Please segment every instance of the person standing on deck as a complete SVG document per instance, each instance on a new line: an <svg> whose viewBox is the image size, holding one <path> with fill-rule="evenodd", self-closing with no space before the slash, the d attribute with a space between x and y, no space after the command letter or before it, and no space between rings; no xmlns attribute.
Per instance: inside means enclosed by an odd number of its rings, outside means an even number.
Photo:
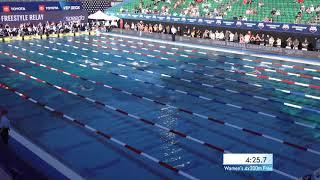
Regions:
<svg viewBox="0 0 320 180"><path fill-rule="evenodd" d="M2 110L0 117L1 118L0 121L0 134L5 145L6 144L7 146L9 137L9 132L11 127L10 126L10 122L6 115L7 115L8 111L6 110Z"/></svg>
<svg viewBox="0 0 320 180"><path fill-rule="evenodd" d="M177 32L177 30L173 25L171 29L172 37L172 41L175 41L175 36Z"/></svg>

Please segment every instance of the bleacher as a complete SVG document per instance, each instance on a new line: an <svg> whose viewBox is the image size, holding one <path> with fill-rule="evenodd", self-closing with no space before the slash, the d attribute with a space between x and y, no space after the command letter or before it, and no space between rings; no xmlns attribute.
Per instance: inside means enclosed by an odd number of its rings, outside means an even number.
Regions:
<svg viewBox="0 0 320 180"><path fill-rule="evenodd" d="M307 8L313 5L315 10L319 4L320 6L320 0L304 0L304 3L300 4L295 0L253 0L251 4L250 3L244 4L242 0L200 0L201 3L198 3L194 0L181 0L183 3L176 8L174 8L174 4L179 0L126 0L126 1L107 10L109 12L118 12L139 13L143 13L138 9L148 9L150 14L157 14L162 12L164 6L168 6L168 15L174 15L181 16L181 11L187 8L191 4L189 3L194 3L198 7L199 11L199 16L206 17L205 6L208 6L209 12L214 12L214 9L218 9L222 14L224 19L233 19L240 16L245 17L249 20L256 21L263 21L267 18L272 18L273 23L274 22L295 23L296 16L300 10L300 7L303 5ZM310 24L310 21L316 17L317 17L316 11L309 13L303 11L300 23L303 24ZM254 14L247 14L246 11L250 8L257 12ZM278 10L280 13L280 15L272 15L271 12L273 10ZM231 5L231 10L227 10L228 5ZM260 7L259 5L262 1L264 5ZM186 14L186 16L190 16L190 14ZM320 15L318 15L318 20L319 20ZM315 23L320 24L320 21ZM209 18L214 18L217 16L211 17Z"/></svg>

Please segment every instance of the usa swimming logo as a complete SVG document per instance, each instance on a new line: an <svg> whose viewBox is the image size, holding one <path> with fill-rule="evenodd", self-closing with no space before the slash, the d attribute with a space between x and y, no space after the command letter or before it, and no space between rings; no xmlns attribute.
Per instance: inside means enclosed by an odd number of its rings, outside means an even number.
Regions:
<svg viewBox="0 0 320 180"><path fill-rule="evenodd" d="M286 31L289 30L290 26L288 24L284 24L282 27L282 29Z"/></svg>
<svg viewBox="0 0 320 180"><path fill-rule="evenodd" d="M221 25L222 24L221 20L217 20L216 23L217 25Z"/></svg>
<svg viewBox="0 0 320 180"><path fill-rule="evenodd" d="M263 29L265 27L264 23L258 23L258 27L261 29Z"/></svg>
<svg viewBox="0 0 320 180"><path fill-rule="evenodd" d="M317 32L318 31L316 26L311 26L309 29L310 32L313 33Z"/></svg>
<svg viewBox="0 0 320 180"><path fill-rule="evenodd" d="M238 27L242 26L242 22L241 21L237 21L236 24L237 28Z"/></svg>

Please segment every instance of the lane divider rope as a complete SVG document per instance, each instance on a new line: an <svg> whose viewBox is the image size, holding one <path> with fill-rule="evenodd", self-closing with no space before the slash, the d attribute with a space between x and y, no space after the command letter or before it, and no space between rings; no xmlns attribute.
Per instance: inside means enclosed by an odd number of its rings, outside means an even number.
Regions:
<svg viewBox="0 0 320 180"><path fill-rule="evenodd" d="M292 108L299 109L304 111L308 111L320 114L320 110L314 109L313 107L309 107L298 105L291 103L287 102L283 102L278 100L262 97L239 91L235 90L226 89L226 88L217 87L213 85L199 82L188 79L178 77L162 73L160 73L148 70L138 68L134 66L127 64L114 63L122 67L128 67L138 71L141 71L146 72L150 74L153 74L168 78L170 78L181 81L185 82L192 83L209 88L211 88L221 90L230 93L238 94L257 99L271 102L286 106ZM199 74L195 71L192 71L181 68L179 68L179 70L186 71L190 73ZM221 79L230 79L228 78L222 77L220 76L210 75L211 77L215 77ZM167 66L154 63L156 65L162 67L167 67ZM108 61L104 61L104 62L108 62L108 64L113 64L113 62ZM227 104L229 103L223 102L223 104ZM259 112L252 110L256 113L258 113Z"/></svg>
<svg viewBox="0 0 320 180"><path fill-rule="evenodd" d="M210 149L224 153L229 153L229 151L223 149L210 143L208 143L204 141L186 134L180 131L173 129L171 129L162 125L149 120L130 113L129 113L125 110L109 105L105 103L82 95L73 91L72 91L60 86L58 86L49 82L36 77L8 66L4 65L5 64L0 64L0 66L8 70L16 73L38 82L47 85L60 91L77 97L81 99L95 104L106 108L113 111L132 118L137 120L147 125L155 127L174 134L204 146Z"/></svg>
<svg viewBox="0 0 320 180"><path fill-rule="evenodd" d="M316 123L308 119L304 119L310 122L311 121L312 124L308 123L308 124L300 122L285 118L282 118L278 116L269 113L261 112L250 109L236 105L224 102L220 100L213 99L208 97L199 95L185 91L164 86L147 82L144 81L136 78L131 78L125 75L119 74L109 71L104 71L106 72L119 77L144 83L150 85L165 89L186 95L204 100L210 101L221 104L240 109L254 113L268 117L275 118L280 120L285 121L302 126L313 129L320 129L318 126L317 128L317 123ZM296 106L290 103L289 102L286 106L299 109L299 106ZM94 70L100 71L101 69L94 67L91 68ZM75 62L68 60L70 61L66 61L67 62L71 64L74 64ZM57 60L61 61L65 61L62 58L57 58ZM87 67L86 65L80 64L78 65L82 67ZM290 116L301 118L301 117L294 115L290 114ZM35 64L37 62L31 61L32 64ZM9 55L8 53L4 53L4 54ZM118 65L121 66L126 66L124 65Z"/></svg>
<svg viewBox="0 0 320 180"><path fill-rule="evenodd" d="M37 66L45 68L49 70L58 72L71 77L74 78L81 79L81 80L89 82L93 84L101 86L105 88L111 89L118 92L148 101L154 103L158 105L167 106L178 110L185 113L186 112L191 111L186 109L185 109L174 106L167 103L162 102L146 97L117 88L110 85L109 85L86 78L80 76L76 74L70 73L61 69L56 68L40 63L20 57L17 56L12 54L6 53L4 54L6 54L10 57L14 58L18 60L26 62L34 65ZM277 118L286 122L309 128L315 129L316 125L312 126L296 121L288 119L283 119L274 115L262 112L257 111L253 111L260 115L263 115L268 117ZM243 108L239 106L233 104L223 103L223 105L226 105L235 108L240 109L247 110L247 108ZM174 90L184 94L185 94L185 91L178 90ZM214 102L216 101L216 100L205 97L203 97ZM0 55L4 52L0 51ZM249 112L253 112L249 108ZM200 98L201 99L199 95L198 98Z"/></svg>
<svg viewBox="0 0 320 180"><path fill-rule="evenodd" d="M62 119L66 119L66 120L70 121L76 125L81 127L94 133L95 134L100 136L106 139L111 141L116 144L127 149L136 154L140 155L149 160L158 164L163 167L181 175L189 179L194 180L195 180L199 179L179 169L148 154L142 151L137 148L126 143L106 133L96 129L95 128L81 122L81 120L76 119L62 112L55 110L54 108L44 104L32 98L26 94L19 91L4 84L0 82L0 87L13 93L24 99L29 101L52 113ZM287 177L287 178L297 180L298 178L292 175L274 168L274 172L280 175Z"/></svg>
<svg viewBox="0 0 320 180"><path fill-rule="evenodd" d="M95 128L81 122L81 121L74 118L62 112L58 111L53 108L38 101L21 92L2 83L0 83L0 87L9 91L16 94L22 98L31 102L52 113L62 119L64 119L70 121L78 126L79 126L94 133L95 134L100 136L108 140L109 140L118 145L129 150L135 154L142 156L147 159L152 161L167 169L185 177L185 178L193 180L197 180L199 179L165 162L160 160L155 157L140 150L118 139L117 139L110 135L106 133L96 129Z"/></svg>
<svg viewBox="0 0 320 180"><path fill-rule="evenodd" d="M10 67L3 64L0 64L1 67L10 71L14 72L18 74L34 80L37 82L42 83L49 86L59 90L59 91L73 95L92 103L94 103L98 105L103 106L109 109L130 117L138 120L147 124L157 127L185 138L195 142L197 142L212 149L220 151L225 153L225 150L215 146L204 142L200 140L200 141L185 134L162 126L156 125L156 123L149 121L145 119L129 113L121 109L116 108L108 105L102 102L97 101L79 94L48 82L23 72ZM183 111L200 118L209 120L209 121L225 126L230 127L239 131L253 136L260 137L285 145L294 149L302 151L307 152L320 156L320 151L315 150L310 148L287 141L279 139L270 135L265 134L249 129L243 128L233 124L219 120L215 118L203 115L189 111Z"/></svg>
<svg viewBox="0 0 320 180"><path fill-rule="evenodd" d="M250 60L253 62L262 63L260 62L272 63L272 65L276 66L280 67L279 66L293 69L305 71L316 72L320 72L320 69L316 69L308 68L302 66L294 65L288 65L280 63L275 63L267 61L255 60ZM191 50L187 50L180 48L178 48L178 50L187 52L191 52L201 54L207 55L207 53L206 52L202 52L196 49ZM106 39L115 40L116 38L108 36L110 35L105 35L101 34L97 36L103 38L101 39ZM214 54L213 55L217 56L228 57L234 59L247 60L249 59L233 57L224 55ZM159 45L155 45L155 47L161 48L163 49L168 47L160 45ZM126 42L134 44L135 42L129 40ZM142 45L151 44L150 42L148 43L144 43L144 42L139 45ZM139 41L143 41L145 40L141 40ZM168 46L170 46L169 44ZM108 37L110 38L107 38Z"/></svg>
<svg viewBox="0 0 320 180"><path fill-rule="evenodd" d="M320 97L318 96L313 95L304 93L305 92L292 91L285 89L281 89L268 86L260 84L255 83L251 83L244 81L228 78L223 77L209 74L193 71L188 70L179 68L181 70L185 72L203 75L206 76L216 78L225 80L239 83L257 87L268 90L277 91L284 93L289 94L306 97L309 98L313 99L320 100ZM218 68L218 70L222 70L231 73L238 73L229 70L221 69L223 68ZM111 54L105 52L101 54L108 55L108 56ZM123 56L116 55L112 55L119 58L120 58ZM273 78L273 80L280 81L282 81L276 78ZM109 64L113 62L107 61L103 61ZM127 57L128 60L133 60L135 59L131 58ZM175 67L167 66L167 68L169 68L171 69ZM61 50L61 52L67 53L67 51ZM100 60L97 58L92 58L95 60ZM84 44L86 43L84 42L80 42ZM141 54L142 53L138 53L140 56ZM31 43L29 44L33 45L33 43ZM96 45L94 46L98 47L98 45ZM146 62L140 61L141 62L145 63ZM72 55L76 55L78 54L74 54ZM137 53L136 51L135 54L137 54ZM120 66L122 66L121 63ZM242 74L240 73L239 73L237 74Z"/></svg>
<svg viewBox="0 0 320 180"><path fill-rule="evenodd" d="M286 79L280 79L267 76L258 75L245 72L247 73L238 73L246 76L259 78L264 80L268 80L282 83L284 84L301 86L302 87L314 89L320 89L320 85L311 84L296 82L298 81L293 81ZM180 62L184 64L194 65L197 66L212 69L222 70L225 71L225 69L221 68L217 68L217 67L200 64L181 61L171 58L162 58L159 56L150 55L150 54L141 53L142 56L150 57L155 58L162 60L167 60L176 62ZM116 51L132 54L136 53L134 51L130 51L114 48L107 46L99 45L95 44L93 45L101 48L110 49ZM74 41L77 43L83 44L79 41Z"/></svg>
<svg viewBox="0 0 320 180"><path fill-rule="evenodd" d="M238 74L250 77L254 77L258 79L260 79L274 81L289 85L296 85L308 88L316 89L320 89L320 85L309 84L297 82L285 79L280 79L267 76L252 74L253 73L243 72L231 71L226 69L203 65L195 64L197 63L182 62L182 63L196 66L205 67L212 69L214 69L219 70L231 73ZM284 89L279 89L277 88L264 86L260 84L249 83L245 81L237 80L236 79L235 82L239 82L245 84L262 87L266 87L266 89L277 91L281 91L287 93L306 97L315 99L320 100L319 96L310 95L303 92L297 92ZM204 76L216 78L220 78L221 80L221 75L220 77L215 75L204 73L196 71L192 71L184 69L178 68L181 70L185 72L202 75ZM129 54L136 54L144 56L149 57L148 54L141 53L137 52L129 52ZM171 60L168 58L166 58L158 56L152 56L155 58L159 58L162 60ZM105 46L93 44L92 46L104 48L108 48L109 47ZM73 41L76 43L80 44L84 44L83 42L77 41ZM120 50L115 48L110 48L113 50L120 51L122 50ZM233 81L228 78L224 78L224 80ZM172 68L171 66L167 66L167 68ZM121 51L123 52L128 53L125 51ZM114 56L117 57L122 57L120 56ZM172 59L175 61L177 60Z"/></svg>
<svg viewBox="0 0 320 180"><path fill-rule="evenodd" d="M134 49L142 49L148 51L152 51L157 52L163 54L174 56L179 56L184 58L197 59L197 60L202 59L214 62L225 64L232 64L239 67L250 68L250 66L246 65L239 64L231 62L223 61L215 59L209 58L203 58L195 56L188 55L176 53L173 54L169 52L161 50L158 50L158 48L140 48L134 47ZM258 67L255 69L262 71L277 73L282 75L289 76L293 76L301 78L311 79L316 80L320 80L320 77L313 76L305 74L288 72L283 70L271 69L262 67ZM282 67L282 65L277 63L273 63L259 60L252 60L244 58L237 58L226 56L220 55L216 55L219 56L228 57L234 59L239 59L243 61L251 62L262 63L270 65L273 65L277 67ZM101 43L109 44L117 46L116 45L118 44L109 41L105 41L107 42L101 40L93 39L93 41ZM131 47L132 49L132 46L124 44L120 44L120 46L125 47ZM296 69L296 68L292 68L294 67L293 65L291 69ZM317 72L317 70L313 70L313 72ZM288 65L285 65L286 68L288 68ZM181 62L182 61L176 60L177 61ZM202 65L200 66L204 66L206 65ZM127 42L126 40L123 41ZM88 43L91 44L93 43Z"/></svg>

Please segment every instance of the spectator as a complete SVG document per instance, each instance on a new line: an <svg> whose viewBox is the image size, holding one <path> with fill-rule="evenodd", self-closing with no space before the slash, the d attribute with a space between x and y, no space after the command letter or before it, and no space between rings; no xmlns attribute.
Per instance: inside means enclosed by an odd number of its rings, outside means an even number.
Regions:
<svg viewBox="0 0 320 180"><path fill-rule="evenodd" d="M310 7L310 11L311 13L315 12L315 9L313 3Z"/></svg>
<svg viewBox="0 0 320 180"><path fill-rule="evenodd" d="M234 41L235 33L234 35L231 31L229 36L230 42L233 42Z"/></svg>
<svg viewBox="0 0 320 180"><path fill-rule="evenodd" d="M274 40L273 36L270 36L269 41L269 46L273 47L274 45L275 40Z"/></svg>
<svg viewBox="0 0 320 180"><path fill-rule="evenodd" d="M245 43L245 39L243 35L241 33L239 37L239 42L240 44L244 44Z"/></svg>
<svg viewBox="0 0 320 180"><path fill-rule="evenodd" d="M166 34L170 34L170 26L168 24L165 28L165 32Z"/></svg>
<svg viewBox="0 0 320 180"><path fill-rule="evenodd" d="M126 22L124 26L125 31L126 30L129 30L130 29L130 25Z"/></svg>
<svg viewBox="0 0 320 180"><path fill-rule="evenodd" d="M270 16L275 16L276 14L276 10L277 9L273 8L270 13L272 15Z"/></svg>
<svg viewBox="0 0 320 180"><path fill-rule="evenodd" d="M251 35L250 30L244 37L244 43L248 44L250 41L250 33Z"/></svg>
<svg viewBox="0 0 320 180"><path fill-rule="evenodd" d="M296 38L293 42L293 49L298 49L299 43L300 43L298 39Z"/></svg>
<svg viewBox="0 0 320 180"><path fill-rule="evenodd" d="M254 35L251 34L250 37L250 43L255 44L256 43L256 39Z"/></svg>
<svg viewBox="0 0 320 180"><path fill-rule="evenodd" d="M286 41L286 48L288 49L292 49L292 40L290 36Z"/></svg>
<svg viewBox="0 0 320 180"><path fill-rule="evenodd" d="M209 38L209 31L206 29L203 34L202 38L206 39Z"/></svg>
<svg viewBox="0 0 320 180"><path fill-rule="evenodd" d="M210 39L215 40L216 39L215 34L215 32L214 34L212 30L210 30Z"/></svg>
<svg viewBox="0 0 320 180"><path fill-rule="evenodd" d="M191 32L191 37L196 37L196 30L194 26Z"/></svg>
<svg viewBox="0 0 320 180"><path fill-rule="evenodd" d="M237 32L234 34L234 42L239 42L239 36Z"/></svg>
<svg viewBox="0 0 320 180"><path fill-rule="evenodd" d="M111 21L111 27L116 28L118 27L117 21L113 20L115 21Z"/></svg>
<svg viewBox="0 0 320 180"><path fill-rule="evenodd" d="M316 12L320 12L320 3L315 10Z"/></svg>
<svg viewBox="0 0 320 180"><path fill-rule="evenodd" d="M258 7L260 8L264 6L264 4L262 0L259 0Z"/></svg>
<svg viewBox="0 0 320 180"><path fill-rule="evenodd" d="M226 30L225 36L225 40L228 41L229 41L230 37L230 31Z"/></svg>
<svg viewBox="0 0 320 180"><path fill-rule="evenodd" d="M307 51L308 49L309 43L306 37L304 41L302 44L302 50Z"/></svg>
<svg viewBox="0 0 320 180"><path fill-rule="evenodd" d="M11 128L9 119L7 117L8 111L6 110L2 110L0 116L1 114L0 121L1 119L0 126L0 134L2 138L3 142L3 143L7 145L8 144L9 134L10 128Z"/></svg>
<svg viewBox="0 0 320 180"><path fill-rule="evenodd" d="M172 37L172 41L175 41L175 35L176 37L177 30L173 24L171 28Z"/></svg>
<svg viewBox="0 0 320 180"><path fill-rule="evenodd" d="M295 24L301 24L302 14L303 13L299 12L296 17L295 20Z"/></svg>
<svg viewBox="0 0 320 180"><path fill-rule="evenodd" d="M163 33L164 30L162 24L159 24L159 30L158 28L159 32L159 33Z"/></svg>
<svg viewBox="0 0 320 180"><path fill-rule="evenodd" d="M224 40L224 34L222 30L219 34L219 40L222 40L220 41Z"/></svg>
<svg viewBox="0 0 320 180"><path fill-rule="evenodd" d="M179 36L183 36L183 34L180 26L178 26L177 29L177 33Z"/></svg>
<svg viewBox="0 0 320 180"><path fill-rule="evenodd" d="M319 37L316 41L316 45L315 48L316 46L316 51L318 51L319 53L320 49L320 39Z"/></svg>
<svg viewBox="0 0 320 180"><path fill-rule="evenodd" d="M255 38L255 44L260 45L261 41L261 38L258 33Z"/></svg>
<svg viewBox="0 0 320 180"><path fill-rule="evenodd" d="M282 43L280 38L277 38L276 43L277 47L281 47L281 45Z"/></svg>
<svg viewBox="0 0 320 180"><path fill-rule="evenodd" d="M261 45L265 46L266 45L266 41L265 36L266 35L262 34L260 44Z"/></svg>

